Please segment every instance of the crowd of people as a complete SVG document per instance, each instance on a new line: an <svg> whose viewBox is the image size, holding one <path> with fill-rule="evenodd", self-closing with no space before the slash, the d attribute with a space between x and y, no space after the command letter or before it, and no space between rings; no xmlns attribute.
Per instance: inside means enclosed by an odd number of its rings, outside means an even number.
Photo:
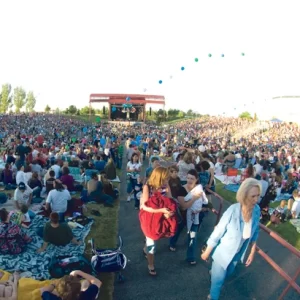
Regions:
<svg viewBox="0 0 300 300"><path fill-rule="evenodd" d="M243 259L248 246L251 248L250 255L245 261L246 267L253 262L255 245L258 235L258 225L264 214L273 222L282 221L283 217L298 218L300 214L300 194L298 188L300 165L300 128L297 124L264 122L258 126L253 126L253 121L221 117L210 117L183 121L169 126L129 126L113 123L89 123L61 116L41 114L21 114L12 116L0 115L1 179L4 193L0 193L0 204L13 203L13 207L0 208L0 255L16 255L22 252L31 241L26 231L37 214L32 207L37 204L42 208L37 212L50 220L37 234L45 240L36 254L46 251L49 244L64 246L70 243L79 244L83 242L75 239L70 228L64 220L90 200L112 208L118 196L129 203L134 199L134 208L139 211L141 226L145 236L144 252L148 263L148 271L151 276L156 276L154 260L156 242L162 237L169 237L169 250L175 253L178 238L185 228L188 233L186 259L189 265L195 265L199 256L197 245L197 235L203 219L210 216L209 211L216 212L211 200L215 192L215 175L227 172L237 166L243 169L236 203L227 209L208 241L206 249L200 255L204 261L212 255L211 284L209 299L219 299L220 291L226 276L232 273L238 261ZM95 299L102 283L90 275L76 271L58 281L57 285L41 291L41 299ZM112 183L117 179L117 168L121 169L124 158L127 172L127 194L122 196ZM268 216L269 203L279 194L288 194L288 205L279 208L275 216ZM152 222L162 222L167 230L158 235L151 229L158 225ZM79 276L86 279L89 283L80 284ZM72 197L80 194L79 200ZM254 129L246 132L251 125ZM246 133L239 138L241 131Z"/></svg>

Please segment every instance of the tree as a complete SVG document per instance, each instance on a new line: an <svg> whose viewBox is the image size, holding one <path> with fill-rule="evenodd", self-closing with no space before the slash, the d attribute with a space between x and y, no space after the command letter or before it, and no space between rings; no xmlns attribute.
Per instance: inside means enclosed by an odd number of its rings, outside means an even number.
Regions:
<svg viewBox="0 0 300 300"><path fill-rule="evenodd" d="M52 110L51 109L49 105L47 104L45 108L45 112L48 113Z"/></svg>
<svg viewBox="0 0 300 300"><path fill-rule="evenodd" d="M60 109L58 108L56 108L55 111L56 114L60 114Z"/></svg>
<svg viewBox="0 0 300 300"><path fill-rule="evenodd" d="M77 110L76 106L72 105L70 105L68 109L68 113L72 115L76 114Z"/></svg>
<svg viewBox="0 0 300 300"><path fill-rule="evenodd" d="M34 108L36 104L36 99L32 91L29 91L27 94L26 110L28 112L33 112Z"/></svg>
<svg viewBox="0 0 300 300"><path fill-rule="evenodd" d="M80 114L83 115L89 115L90 110L89 106L86 106L80 109ZM95 115L96 112L95 109L91 108L91 115Z"/></svg>
<svg viewBox="0 0 300 300"><path fill-rule="evenodd" d="M6 84L2 85L2 90L0 96L0 113L5 113L9 110L8 109L12 107L12 96L10 95L11 91L11 85L9 84Z"/></svg>
<svg viewBox="0 0 300 300"><path fill-rule="evenodd" d="M194 114L192 110L193 109L189 109L186 114L188 116L193 116Z"/></svg>
<svg viewBox="0 0 300 300"><path fill-rule="evenodd" d="M23 108L26 103L26 94L25 90L21 87L16 87L14 90L14 96L13 94L14 104L16 109L16 113L20 113L21 109Z"/></svg>
<svg viewBox="0 0 300 300"><path fill-rule="evenodd" d="M239 116L239 118L246 119L252 119L251 114L250 113L246 111L247 112L242 112Z"/></svg>

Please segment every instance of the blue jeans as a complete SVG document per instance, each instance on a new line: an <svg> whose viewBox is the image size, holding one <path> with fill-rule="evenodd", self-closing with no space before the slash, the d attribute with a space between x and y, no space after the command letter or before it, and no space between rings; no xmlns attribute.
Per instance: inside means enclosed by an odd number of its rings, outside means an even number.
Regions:
<svg viewBox="0 0 300 300"><path fill-rule="evenodd" d="M240 255L239 253L235 255L235 256L231 262L228 266L227 269L225 269L214 261L213 261L212 265L211 274L211 281L210 296L212 300L218 300L220 295L221 289L225 280L227 276L230 276L233 272L237 264L240 259Z"/></svg>
<svg viewBox="0 0 300 300"><path fill-rule="evenodd" d="M127 183L127 193L129 194L133 191L134 187L136 184L137 180L135 179L130 178Z"/></svg>
<svg viewBox="0 0 300 300"><path fill-rule="evenodd" d="M39 187L35 187L37 188L34 188L32 194L33 194L33 198L34 197L40 198L41 190L43 190Z"/></svg>
<svg viewBox="0 0 300 300"><path fill-rule="evenodd" d="M169 247L175 248L176 246L176 244L180 235L180 234L182 231L186 226L184 222L182 222L178 223L178 225L177 230L174 236L170 238L169 243Z"/></svg>
<svg viewBox="0 0 300 300"><path fill-rule="evenodd" d="M196 261L197 240L197 234L199 227L199 225L193 224L189 233L188 234L188 242L187 255L186 259L188 262L192 262Z"/></svg>

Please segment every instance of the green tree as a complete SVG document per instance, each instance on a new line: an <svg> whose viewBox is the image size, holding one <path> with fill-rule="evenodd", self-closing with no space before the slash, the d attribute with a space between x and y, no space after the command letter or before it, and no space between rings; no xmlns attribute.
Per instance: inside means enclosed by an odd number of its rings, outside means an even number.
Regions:
<svg viewBox="0 0 300 300"><path fill-rule="evenodd" d="M89 115L90 110L89 106L86 106L80 109L80 114L83 115ZM96 110L92 108L91 109L91 115L95 115L96 114Z"/></svg>
<svg viewBox="0 0 300 300"><path fill-rule="evenodd" d="M32 91L29 91L27 94L26 110L28 112L33 112L34 108L36 104L36 99Z"/></svg>
<svg viewBox="0 0 300 300"><path fill-rule="evenodd" d="M177 115L178 118L184 118L185 117L185 113L183 111L179 111Z"/></svg>
<svg viewBox="0 0 300 300"><path fill-rule="evenodd" d="M252 119L252 117L250 113L246 111L247 112L242 112L239 116L239 118L246 119Z"/></svg>
<svg viewBox="0 0 300 300"><path fill-rule="evenodd" d="M55 110L55 114L60 114L60 109L57 107Z"/></svg>
<svg viewBox="0 0 300 300"><path fill-rule="evenodd" d="M45 108L45 112L48 113L51 111L51 107L47 104Z"/></svg>
<svg viewBox="0 0 300 300"><path fill-rule="evenodd" d="M9 110L8 109L12 107L12 102L11 89L11 85L9 84L5 84L3 85L2 86L2 90L0 96L0 113L5 113Z"/></svg>
<svg viewBox="0 0 300 300"><path fill-rule="evenodd" d="M76 114L77 110L76 106L72 105L70 105L68 109L68 113L72 115Z"/></svg>
<svg viewBox="0 0 300 300"><path fill-rule="evenodd" d="M186 114L188 116L193 116L194 114L192 110L193 109L189 109Z"/></svg>
<svg viewBox="0 0 300 300"><path fill-rule="evenodd" d="M14 99L14 105L16 109L16 113L19 113L26 103L26 94L25 90L21 87L16 87L14 90L13 101Z"/></svg>

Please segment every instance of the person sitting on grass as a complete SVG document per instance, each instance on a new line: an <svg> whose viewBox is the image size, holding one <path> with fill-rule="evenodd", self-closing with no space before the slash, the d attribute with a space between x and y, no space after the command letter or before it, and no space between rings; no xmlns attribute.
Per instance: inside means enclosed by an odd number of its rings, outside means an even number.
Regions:
<svg viewBox="0 0 300 300"><path fill-rule="evenodd" d="M58 213L54 212L53 211L50 215L50 221L45 224L44 228L40 228L37 230L37 234L41 237L42 237L44 241L42 247L37 250L37 254L38 253L44 252L47 248L49 243L54 245L57 246L65 246L70 243L74 244L75 245L80 245L82 241L79 241L74 237L71 229L68 225L67 223L60 223L59 221L59 217Z"/></svg>
<svg viewBox="0 0 300 300"><path fill-rule="evenodd" d="M300 215L300 192L298 190L294 190L292 195L293 195L294 202L293 202L291 210L291 214L293 219L297 219Z"/></svg>
<svg viewBox="0 0 300 300"><path fill-rule="evenodd" d="M9 220L20 226L24 227L25 228L29 228L31 221L28 211L28 206L24 204L22 204L20 208L20 211L13 211L9 212Z"/></svg>
<svg viewBox="0 0 300 300"><path fill-rule="evenodd" d="M88 200L90 201L94 201L100 204L104 204L104 206L111 207L113 207L113 198L110 196L104 193L104 190L102 182L98 180L98 176L97 173L92 173L91 178L88 182L87 184Z"/></svg>
<svg viewBox="0 0 300 300"><path fill-rule="evenodd" d="M48 286L40 289L42 298L44 300L93 300L97 299L102 283L100 280L90 275L79 270L75 270L70 273L70 275L66 275ZM81 281L80 276L83 280Z"/></svg>
<svg viewBox="0 0 300 300"><path fill-rule="evenodd" d="M26 249L26 245L32 241L32 239L24 233L24 231L16 224L10 221L9 214L5 208L0 209L0 255L11 254L9 255L19 254Z"/></svg>
<svg viewBox="0 0 300 300"><path fill-rule="evenodd" d="M53 182L54 189L50 191L46 200L46 211L48 212L53 211L51 212L56 212L62 215L66 212L68 207L68 203L71 199L71 197L70 192L66 189L64 187L61 181L57 179Z"/></svg>

